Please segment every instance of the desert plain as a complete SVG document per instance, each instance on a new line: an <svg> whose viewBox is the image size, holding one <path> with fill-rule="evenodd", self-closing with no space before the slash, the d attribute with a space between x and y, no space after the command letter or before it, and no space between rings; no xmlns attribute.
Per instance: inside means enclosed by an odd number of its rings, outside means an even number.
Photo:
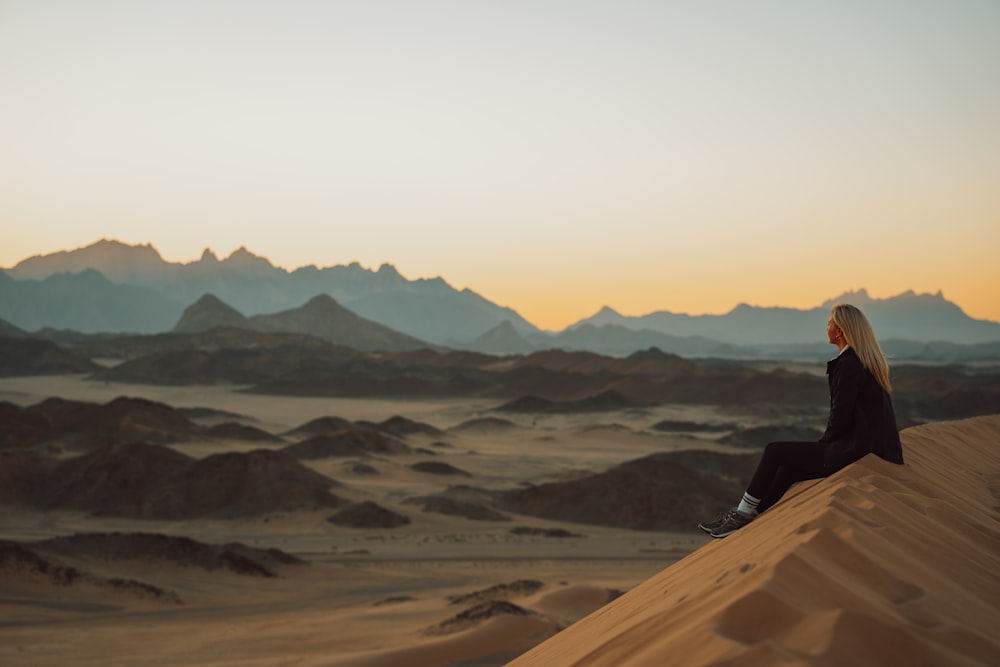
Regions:
<svg viewBox="0 0 1000 667"><path fill-rule="evenodd" d="M247 425L282 438L274 443L223 437L193 437L170 447L197 460L222 453L280 448L296 441L294 429L326 417L375 424L398 417L436 430L400 436L408 451L315 458L303 463L338 483L333 493L354 505L373 504L408 522L385 526L370 517L346 526L328 521L336 509L327 507L269 511L242 516L183 519L132 518L78 510L4 507L0 539L27 545L72 535L184 537L205 545L241 544L259 550L278 549L298 562L273 564L267 577L173 560L132 545L125 556L75 549L47 552L47 568L75 568L81 580L54 583L51 576L8 559L0 573L0 663L14 665L500 665L622 594L709 541L694 525L703 516L692 516L686 530L636 530L547 519L500 510L484 519L465 508L431 512L406 500L433 496L455 486L497 491L578 478L656 453L697 449L746 452L717 442L720 431L704 434L657 431L650 426L663 421L720 425L723 429L760 422L752 411L701 406L663 406L581 414L498 414L491 399L361 400L271 396L244 393L234 386L175 387L108 383L76 375L0 378L0 400L26 408L52 397L104 405L127 396L182 409L199 408L192 420L206 426L223 420ZM111 579L139 582L150 590L107 585Z"/></svg>
<svg viewBox="0 0 1000 667"><path fill-rule="evenodd" d="M907 464L898 467L870 456L827 479L798 484L777 506L734 536L713 541L695 527L738 497L765 441L819 433L825 405L767 403L615 405L616 398L553 405L487 398L355 399L265 395L232 385L148 385L65 375L0 378L0 416L12 437L46 444L0 451L0 665L291 665L340 667L647 666L658 665L991 665L1000 659L1000 646L989 631L1000 621L1000 414L911 426L901 432Z"/></svg>

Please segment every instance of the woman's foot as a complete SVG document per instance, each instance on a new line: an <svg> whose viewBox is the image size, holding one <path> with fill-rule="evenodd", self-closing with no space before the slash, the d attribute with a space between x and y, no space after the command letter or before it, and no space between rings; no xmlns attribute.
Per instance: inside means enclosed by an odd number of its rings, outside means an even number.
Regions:
<svg viewBox="0 0 1000 667"><path fill-rule="evenodd" d="M711 521L703 521L698 524L699 529L709 533L723 525L731 512L735 511L735 507L721 513L717 518Z"/></svg>
<svg viewBox="0 0 1000 667"><path fill-rule="evenodd" d="M749 524L755 517L749 516L734 509L727 513L723 520L720 524L709 531L710 536L714 538L722 538L727 536Z"/></svg>

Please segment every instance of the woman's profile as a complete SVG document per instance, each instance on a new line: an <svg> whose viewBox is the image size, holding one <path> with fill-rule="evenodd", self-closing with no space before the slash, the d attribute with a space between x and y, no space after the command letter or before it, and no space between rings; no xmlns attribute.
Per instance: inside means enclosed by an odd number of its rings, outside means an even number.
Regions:
<svg viewBox="0 0 1000 667"><path fill-rule="evenodd" d="M794 483L828 476L870 453L897 464L903 464L902 451L892 403L888 364L868 319L856 306L840 303L832 308L827 327L828 341L838 348L840 354L826 365L830 395L830 409L825 432L817 442L772 442L767 445L740 503L713 521L699 523L699 527L715 538L725 537L745 526L760 514L775 504Z"/></svg>

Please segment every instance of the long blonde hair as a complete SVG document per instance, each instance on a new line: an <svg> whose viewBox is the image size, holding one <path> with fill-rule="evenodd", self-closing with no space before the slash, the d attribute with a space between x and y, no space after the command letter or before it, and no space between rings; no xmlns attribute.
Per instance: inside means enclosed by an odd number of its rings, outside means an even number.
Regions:
<svg viewBox="0 0 1000 667"><path fill-rule="evenodd" d="M831 311L831 319L842 331L848 345L854 350L864 367L871 372L877 381L887 392L891 392L888 361L879 344L872 327L865 315L855 306L848 304L836 304Z"/></svg>

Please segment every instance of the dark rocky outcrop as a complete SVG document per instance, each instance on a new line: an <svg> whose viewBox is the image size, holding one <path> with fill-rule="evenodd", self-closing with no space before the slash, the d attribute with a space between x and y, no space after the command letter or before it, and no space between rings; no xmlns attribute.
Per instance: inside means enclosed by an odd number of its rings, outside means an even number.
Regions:
<svg viewBox="0 0 1000 667"><path fill-rule="evenodd" d="M604 472L571 481L550 483L496 493L496 507L513 512L556 520L643 530L693 530L692 517L715 516L743 492L758 458L756 454L732 455L700 450L656 454L622 464Z"/></svg>
<svg viewBox="0 0 1000 667"><path fill-rule="evenodd" d="M278 511L310 510L344 505L345 501L334 495L329 490L336 482L304 466L293 457L280 451L255 450L250 452L235 452L213 455L198 461L180 473L166 480L147 496L144 514L146 518L173 519L212 516L226 518L257 515Z"/></svg>
<svg viewBox="0 0 1000 667"><path fill-rule="evenodd" d="M0 377L8 377L89 373L97 371L101 367L89 359L73 351L65 349L50 341L16 337L0 337Z"/></svg>
<svg viewBox="0 0 1000 667"><path fill-rule="evenodd" d="M384 508L371 501L365 501L360 503L355 503L347 506L327 518L327 521L338 525L359 528L396 528L410 523L409 517L405 516Z"/></svg>
<svg viewBox="0 0 1000 667"><path fill-rule="evenodd" d="M346 430L353 428L354 424L349 420L340 417L330 416L325 416L310 421L287 432L285 435L292 438L307 438L313 436L330 434Z"/></svg>
<svg viewBox="0 0 1000 667"><path fill-rule="evenodd" d="M198 409L176 409L165 404L143 399L122 396L104 404L49 398L35 405L23 408L7 403L0 403L0 418L5 428L0 431L0 449L50 446L55 448L87 450L112 444L126 444L134 442L169 444L182 442L201 437L235 439L260 442L281 442L280 438L258 428L235 422L229 422L207 426L197 425L189 417L200 413Z"/></svg>
<svg viewBox="0 0 1000 667"><path fill-rule="evenodd" d="M358 422L358 426L373 428L398 437L403 437L415 434L420 434L435 437L443 435L442 431L428 424L416 421L400 416L393 416L379 423L362 421Z"/></svg>
<svg viewBox="0 0 1000 667"><path fill-rule="evenodd" d="M449 603L454 605L472 602L507 600L516 597L531 595L542 589L545 585L542 581L525 579L503 584L499 584L483 589L460 595L452 595L447 597Z"/></svg>
<svg viewBox="0 0 1000 667"><path fill-rule="evenodd" d="M74 566L64 564L47 553L45 549L12 541L0 540L0 581L7 577L14 578L21 582L34 580L61 588L87 585L107 589L141 599L150 599L173 604L182 604L181 598L177 594L148 583L118 577L108 578L93 575Z"/></svg>
<svg viewBox="0 0 1000 667"><path fill-rule="evenodd" d="M479 603L440 623L424 631L427 635L444 635L462 631L483 621L501 615L530 616L540 616L534 612L507 601L495 600L490 600Z"/></svg>
<svg viewBox="0 0 1000 667"><path fill-rule="evenodd" d="M411 451L410 447L404 443L379 431L365 428L350 428L342 431L311 437L301 442L284 447L281 451L291 456L301 459L317 459L329 457L362 456L373 454L402 454Z"/></svg>
<svg viewBox="0 0 1000 667"><path fill-rule="evenodd" d="M534 536L552 538L582 538L587 536L581 534L575 533L559 528L547 528L523 526L518 526L510 530L511 534L523 536Z"/></svg>
<svg viewBox="0 0 1000 667"><path fill-rule="evenodd" d="M469 473L456 467L444 462L430 461L420 461L409 466L416 471L430 474L454 476L456 475L465 476L471 476Z"/></svg>
<svg viewBox="0 0 1000 667"><path fill-rule="evenodd" d="M247 576L276 577L276 567L284 565L305 565L304 561L277 549L258 549L239 543L232 543L221 545L210 545L185 537L153 533L116 533L91 533L77 534L44 540L36 543L39 548L66 556L82 557L110 561L153 560L164 561L183 566L213 570L222 569Z"/></svg>
<svg viewBox="0 0 1000 667"><path fill-rule="evenodd" d="M227 518L265 514L271 512L338 507L346 503L329 490L338 483L306 467L287 454L268 450L219 454L196 460L162 445L136 443L108 445L69 459L57 460L36 455L4 456L4 462L11 464L0 477L9 476L14 482L0 498L4 503L48 510L64 509L83 510L96 515L154 519L187 519L203 517Z"/></svg>
<svg viewBox="0 0 1000 667"><path fill-rule="evenodd" d="M205 434L213 438L230 439L254 442L262 442L279 443L284 442L283 439L268 432L258 428L236 422L226 422L205 428Z"/></svg>

